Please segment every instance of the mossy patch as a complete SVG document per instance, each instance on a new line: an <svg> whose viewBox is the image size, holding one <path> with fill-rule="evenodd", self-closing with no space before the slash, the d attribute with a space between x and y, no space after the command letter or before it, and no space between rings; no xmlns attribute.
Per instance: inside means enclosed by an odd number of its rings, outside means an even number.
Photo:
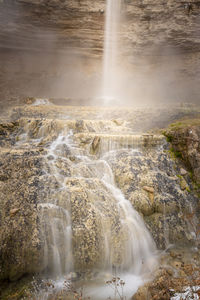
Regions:
<svg viewBox="0 0 200 300"><path fill-rule="evenodd" d="M3 300L13 300L28 299L32 299L32 288L33 288L32 284L33 278L30 276L24 276L23 278L18 281L12 282L7 281L1 282L0 295L0 299Z"/></svg>
<svg viewBox="0 0 200 300"><path fill-rule="evenodd" d="M183 119L179 121L172 123L169 125L169 130L175 131L174 130L182 129L193 126L200 126L200 116L199 118L191 119ZM170 134L169 132L168 134Z"/></svg>
<svg viewBox="0 0 200 300"><path fill-rule="evenodd" d="M162 131L162 134L165 136L168 143L172 143L173 139L173 137L170 133L166 131Z"/></svg>
<svg viewBox="0 0 200 300"><path fill-rule="evenodd" d="M181 152L177 151L172 147L170 147L169 152L169 153L171 157L172 158L177 159L175 158L182 159L183 158Z"/></svg>

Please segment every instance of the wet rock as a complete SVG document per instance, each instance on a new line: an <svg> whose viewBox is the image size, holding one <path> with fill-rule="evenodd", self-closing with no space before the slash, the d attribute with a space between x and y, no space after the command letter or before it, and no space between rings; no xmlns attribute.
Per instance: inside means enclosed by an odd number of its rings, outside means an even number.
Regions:
<svg viewBox="0 0 200 300"><path fill-rule="evenodd" d="M182 167L180 170L180 175L183 176L187 175L188 172L184 169Z"/></svg>
<svg viewBox="0 0 200 300"><path fill-rule="evenodd" d="M73 236L73 246L74 252L75 270L80 270L85 272L86 270L102 266L105 262L104 239L103 234L112 233L109 243L111 253L109 254L112 259L112 265L119 265L123 260L123 252L125 240L127 238L120 223L117 207L115 204L115 200L112 195L105 188L100 180L96 179L75 179L69 178L66 183L70 193L72 226Z"/></svg>
<svg viewBox="0 0 200 300"><path fill-rule="evenodd" d="M154 188L152 187L144 186L143 189L148 192L152 194L154 193Z"/></svg>
<svg viewBox="0 0 200 300"><path fill-rule="evenodd" d="M121 126L124 122L124 120L120 119L114 119L113 122L119 126Z"/></svg>
<svg viewBox="0 0 200 300"><path fill-rule="evenodd" d="M146 283L142 288L141 286L133 297L133 299L166 299L166 300L176 296L176 293L183 293L187 289L185 288L198 285L200 281L199 261L194 259L195 253L191 249L183 248L175 248L170 251L170 255L167 253L162 257L160 266L158 270L154 273L154 277L151 282ZM139 297L144 294L144 298ZM173 257L171 257L171 253L173 253Z"/></svg>
<svg viewBox="0 0 200 300"><path fill-rule="evenodd" d="M10 216L13 217L18 213L20 209L18 208L13 208L15 209L11 209L10 212Z"/></svg>
<svg viewBox="0 0 200 300"><path fill-rule="evenodd" d="M185 179L183 178L180 179L180 184L181 190L185 190L190 188L189 187Z"/></svg>
<svg viewBox="0 0 200 300"><path fill-rule="evenodd" d="M0 266L1 264L0 280L5 279L16 280L26 273L33 273L39 271L43 268L41 264L42 254L42 242L40 239L40 234L36 204L40 197L40 190L42 183L42 178L40 175L42 166L41 162L41 158L31 154L26 154L26 151L13 150L12 152L8 151L1 151L0 158L1 172L7 176L7 180L1 182L0 187L0 212L1 210L0 221L1 230L0 235ZM40 177L40 183L35 184Z"/></svg>
<svg viewBox="0 0 200 300"><path fill-rule="evenodd" d="M144 216L152 215L154 213L155 209L155 205L152 200L144 191L140 190L135 190L135 191L131 193L130 197L128 198L129 200L132 204L135 209L140 212Z"/></svg>
<svg viewBox="0 0 200 300"><path fill-rule="evenodd" d="M97 170L93 172L95 161L85 163L81 158L86 156L90 159L89 151L91 142L95 151L101 141L97 133L106 130L110 133L105 135L108 141L115 142L117 132L119 141L117 151L108 153L104 157L113 171L116 183L133 206L143 217L159 249L164 249L171 243L178 245L195 245L195 219L198 211L191 212L190 209L196 206L198 199L185 188L181 190L179 172L174 161L157 142L164 143L160 137L128 136L128 148L123 148L127 141L123 133L128 129L119 125L114 126L112 121L104 121L53 119L52 115L60 113L56 108L36 108L27 105L22 114L29 115L30 119L23 118L11 125L2 125L3 136L0 157L0 223L2 229L0 236L0 263L2 267L1 279L9 278L13 280L27 273L41 272L46 266L44 262L44 237L41 228L47 227L47 239L51 238L51 224L41 223L41 213L52 215L57 220L63 217L65 210L71 213L75 272L83 272L103 266L106 260L105 245L105 232L108 233L107 240L111 249L109 258L113 266L119 266L123 261L124 247L129 238L120 221L119 211L112 193L102 180L105 174L110 174L110 168L100 160ZM55 146L54 153L49 153L46 148L51 146L53 141L57 145L57 138L62 131L59 145ZM146 139L155 142L154 148L143 145ZM45 206L42 208L41 203L46 204L51 200L58 208ZM59 242L61 252L66 249L62 238ZM34 119L37 114L47 117L49 113L51 118L40 118ZM189 185L187 176L183 175L185 182ZM71 149L68 144L73 140ZM63 141L66 135L69 140ZM115 133L111 136L110 129ZM16 141L16 134L20 136ZM49 259L53 258L50 252ZM137 144L137 150L133 147ZM61 225L58 230L62 231Z"/></svg>
<svg viewBox="0 0 200 300"><path fill-rule="evenodd" d="M154 202L154 188L146 186L144 186L143 189L148 192L148 194L149 198L152 203Z"/></svg>
<svg viewBox="0 0 200 300"><path fill-rule="evenodd" d="M142 214L155 240L157 245L160 249L164 248L170 243L176 243L182 245L191 243L195 245L195 238L192 237L191 231L193 231L189 225L188 227L187 214L193 205L193 211L195 211L198 204L197 198L191 194L186 178L180 177L178 170L174 162L167 153L159 150L148 150L148 152L142 151L132 153L128 151L120 151L115 158L110 157L109 160L115 175L115 180L119 187L124 193L127 199L132 203L134 208Z"/></svg>
<svg viewBox="0 0 200 300"><path fill-rule="evenodd" d="M149 299L150 294L149 291L149 284L147 283L148 284L144 285L138 289L136 293L131 299L132 300L144 300Z"/></svg>
<svg viewBox="0 0 200 300"><path fill-rule="evenodd" d="M24 103L29 105L33 104L36 100L36 98L32 97L28 97L24 99Z"/></svg>
<svg viewBox="0 0 200 300"><path fill-rule="evenodd" d="M101 137L96 136L93 140L91 146L91 153L94 154L98 151L98 148L100 144L101 139L99 138Z"/></svg>
<svg viewBox="0 0 200 300"><path fill-rule="evenodd" d="M187 121L189 122L182 125L183 126L178 126L178 125L171 129L167 131L167 136L171 136L171 142L175 153L181 153L182 158L186 166L192 171L194 179L197 183L200 183L200 151L199 153L200 145L200 127L199 125L193 126L189 123L193 121ZM186 174L182 175L185 176Z"/></svg>

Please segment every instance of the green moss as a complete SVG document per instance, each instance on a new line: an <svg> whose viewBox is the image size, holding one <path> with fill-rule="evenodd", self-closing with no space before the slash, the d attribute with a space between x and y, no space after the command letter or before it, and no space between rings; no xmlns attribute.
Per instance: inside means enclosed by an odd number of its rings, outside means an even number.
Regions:
<svg viewBox="0 0 200 300"><path fill-rule="evenodd" d="M169 125L169 129L167 130L172 130L172 131L180 129L183 129L187 127L196 126L200 126L200 116L199 118L191 119L183 119L181 120L176 122Z"/></svg>
<svg viewBox="0 0 200 300"><path fill-rule="evenodd" d="M169 133L166 131L162 131L162 133L166 138L167 142L171 143L173 139L173 136Z"/></svg>
<svg viewBox="0 0 200 300"><path fill-rule="evenodd" d="M181 152L177 151L172 147L169 149L170 156L173 158L178 158L182 159L182 155Z"/></svg>
<svg viewBox="0 0 200 300"><path fill-rule="evenodd" d="M178 122L170 124L170 127L175 128L173 127L178 128L183 126L183 123L181 122Z"/></svg>
<svg viewBox="0 0 200 300"><path fill-rule="evenodd" d="M191 189L190 191L189 187L186 187L186 191L189 193L191 193Z"/></svg>
<svg viewBox="0 0 200 300"><path fill-rule="evenodd" d="M168 135L167 137L166 135L167 142L171 143L173 139L174 138L170 135Z"/></svg>
<svg viewBox="0 0 200 300"><path fill-rule="evenodd" d="M32 286L32 282L33 278L29 276L23 278L18 281L13 282L1 283L0 295L0 299L3 300L13 300L28 299L32 299L31 294Z"/></svg>
<svg viewBox="0 0 200 300"><path fill-rule="evenodd" d="M176 158L181 158L182 160L182 156L181 152L177 151L176 152L173 148L174 153Z"/></svg>

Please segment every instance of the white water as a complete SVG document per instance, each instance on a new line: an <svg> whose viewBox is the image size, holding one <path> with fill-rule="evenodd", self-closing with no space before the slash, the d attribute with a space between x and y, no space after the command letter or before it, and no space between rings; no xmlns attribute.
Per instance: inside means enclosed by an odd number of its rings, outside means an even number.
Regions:
<svg viewBox="0 0 200 300"><path fill-rule="evenodd" d="M125 251L121 265L119 267L119 273L125 270L133 271L132 272L137 275L141 274L145 269L151 271L154 269L155 261L154 257L152 255L155 250L155 246L153 241L148 231L145 226L143 221L139 214L133 208L130 202L127 200L125 198L121 191L115 186L114 179L112 171L108 165L110 172L104 174L103 179L102 179L105 185L111 192L116 200L119 211L121 225L123 226L129 237L125 242ZM112 244L109 244L107 257L109 257L108 264L112 262L112 257L110 257L111 254Z"/></svg>
<svg viewBox="0 0 200 300"><path fill-rule="evenodd" d="M32 103L33 106L46 105L50 105L51 104L49 100L47 99L37 98L33 104Z"/></svg>
<svg viewBox="0 0 200 300"><path fill-rule="evenodd" d="M64 176L60 175L59 169L56 165L56 161L59 157L60 152L58 148L59 145L63 144L63 142L67 142L68 138L71 134L71 131L66 137L60 136L52 143L49 149L47 156L51 156L51 160L48 162L50 170L50 174L52 174L55 178L59 184L58 190L54 195L53 190L50 194L50 203L42 203L37 206L41 211L41 215L42 231L44 238L44 264L47 268L49 273L55 278L61 277L64 274L69 274L73 269L72 241L71 218L69 209L70 205L69 200L67 196L67 189L64 183ZM59 197L65 199L65 207L59 206ZM49 190L52 190L51 186Z"/></svg>
<svg viewBox="0 0 200 300"><path fill-rule="evenodd" d="M115 300L126 299L126 300L130 299L137 290L139 286L140 286L145 283L144 282L141 277L130 273L123 273L125 274L120 274L120 280L124 280L125 284L122 288L120 285L117 287L119 294L117 293L116 289L113 284L105 284L105 280L109 280L113 277L106 278L105 273L102 279L102 280L91 282L86 286L84 291L84 295L90 299L95 300L102 300L111 299Z"/></svg>
<svg viewBox="0 0 200 300"><path fill-rule="evenodd" d="M121 0L107 0L106 13L105 31L104 36L104 43L103 66L103 94L102 96L104 100L104 104L109 104L111 100L117 97L116 88L118 84L117 68L118 64L119 44L120 17L121 13Z"/></svg>
<svg viewBox="0 0 200 300"><path fill-rule="evenodd" d="M94 272L99 272L99 276L86 285L85 294L94 300L101 299L105 299L112 295L112 287L105 285L106 280L110 280L115 274L125 281L124 292L128 300L134 294L137 289L144 281L144 276L152 272L156 265L156 250L154 242L139 214L133 208L130 202L126 199L122 193L115 185L113 172L107 160L109 156L113 157L114 150L110 151L98 159L84 152L74 140L72 131L66 136L60 135L51 145L48 152L47 157L52 156L48 163L50 171L50 175L53 175L59 183L56 193L51 195L49 203L42 203L38 206L41 210L41 218L43 225L43 231L45 239L45 264L52 277L59 279L58 282L63 282L62 277L69 278L73 272L72 228L70 212L70 200L64 193L67 192L66 177L59 171L58 162L60 161L64 162L68 160L62 151L63 145L67 146L77 159L77 162L73 162L74 178L92 178L98 178L104 186L105 193L114 200L114 205L118 210L120 232L116 233L112 228L113 224L105 214L101 210L101 204L97 201L92 203L97 215L101 215L101 230L104 234L102 242L103 244L102 267ZM121 235L119 245L112 242L117 240L117 235ZM119 252L121 256L120 263L116 262L116 258ZM59 198L64 194L64 202L59 202ZM39 297L38 299L48 299L48 292L46 298ZM96 293L99 293L98 298Z"/></svg>

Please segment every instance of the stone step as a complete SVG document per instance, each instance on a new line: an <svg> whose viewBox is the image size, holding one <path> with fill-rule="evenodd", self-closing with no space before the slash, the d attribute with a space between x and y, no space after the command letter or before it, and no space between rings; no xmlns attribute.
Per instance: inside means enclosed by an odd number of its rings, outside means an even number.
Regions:
<svg viewBox="0 0 200 300"><path fill-rule="evenodd" d="M88 149L91 154L103 154L109 151L124 149L133 149L148 148L160 146L166 143L165 137L161 135L145 134L141 135L129 134L110 134L82 133L78 133L74 135L77 142L81 146Z"/></svg>
<svg viewBox="0 0 200 300"><path fill-rule="evenodd" d="M63 135L69 133L70 129L74 132L101 133L119 134L119 133L123 134L127 134L133 132L129 126L128 122L120 119L116 120L78 120L74 119L66 120L54 119L50 119L20 118L19 125L24 128L24 132L28 134L32 138L40 138L44 137L48 135L53 135L62 133Z"/></svg>

